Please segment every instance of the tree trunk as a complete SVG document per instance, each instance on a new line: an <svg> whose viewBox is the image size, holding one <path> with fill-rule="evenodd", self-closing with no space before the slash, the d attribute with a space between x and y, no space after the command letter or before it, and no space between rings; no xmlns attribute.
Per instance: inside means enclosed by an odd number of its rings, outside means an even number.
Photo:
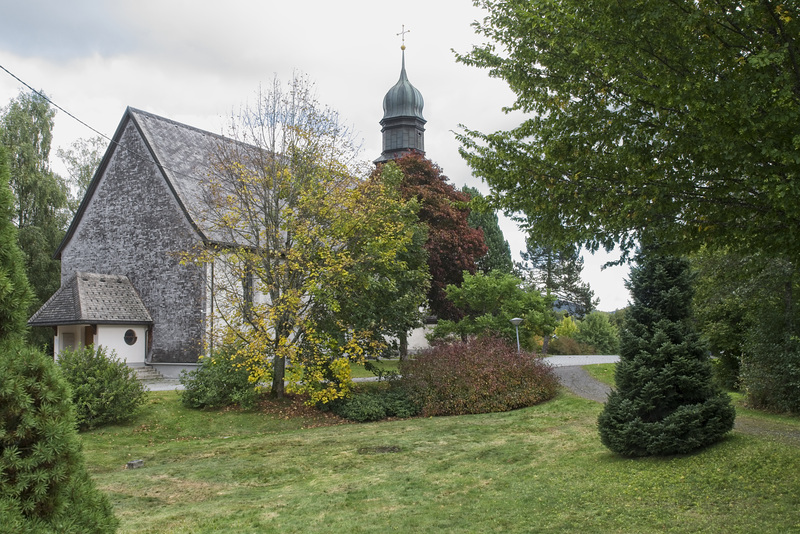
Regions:
<svg viewBox="0 0 800 534"><path fill-rule="evenodd" d="M784 320L787 339L795 335L795 320L793 294L794 262L789 261L788 275L784 285Z"/></svg>
<svg viewBox="0 0 800 534"><path fill-rule="evenodd" d="M273 360L273 378L272 382L271 395L276 398L281 399L284 397L285 356L279 356L276 354Z"/></svg>
<svg viewBox="0 0 800 534"><path fill-rule="evenodd" d="M402 362L407 358L408 352L408 336L407 332L404 332L399 335L399 358Z"/></svg>
<svg viewBox="0 0 800 534"><path fill-rule="evenodd" d="M548 348L551 337L550 335L545 335L543 338L542 355L545 356L547 355Z"/></svg>

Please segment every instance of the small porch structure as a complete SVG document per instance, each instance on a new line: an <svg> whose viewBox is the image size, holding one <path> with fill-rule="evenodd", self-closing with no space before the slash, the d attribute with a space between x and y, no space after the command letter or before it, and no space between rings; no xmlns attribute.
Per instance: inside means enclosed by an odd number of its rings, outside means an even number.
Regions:
<svg viewBox="0 0 800 534"><path fill-rule="evenodd" d="M76 272L28 321L29 326L52 327L54 335L54 354L56 358L61 351L67 348L76 349L91 345L102 346L109 352L114 351L119 359L133 367L144 366L148 356L153 320L127 276L84 272Z"/></svg>

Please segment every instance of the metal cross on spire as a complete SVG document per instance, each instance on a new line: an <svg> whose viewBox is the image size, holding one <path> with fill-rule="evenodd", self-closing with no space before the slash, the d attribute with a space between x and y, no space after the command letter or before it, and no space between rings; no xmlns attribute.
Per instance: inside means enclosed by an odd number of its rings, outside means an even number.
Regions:
<svg viewBox="0 0 800 534"><path fill-rule="evenodd" d="M403 24L402 27L402 31L396 34L401 37L402 41L401 50L405 50L405 34L410 32L412 30L405 30L405 26Z"/></svg>

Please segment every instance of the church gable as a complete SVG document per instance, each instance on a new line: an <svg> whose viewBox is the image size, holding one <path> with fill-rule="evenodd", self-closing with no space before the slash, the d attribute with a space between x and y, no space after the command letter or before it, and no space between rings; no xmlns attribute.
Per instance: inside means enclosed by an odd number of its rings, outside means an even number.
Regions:
<svg viewBox="0 0 800 534"><path fill-rule="evenodd" d="M129 108L103 161L59 251L62 262L62 285L77 271L127 276L140 295L154 322L151 353L151 360L155 362L178 362L195 361L201 352L204 317L205 289L205 272L202 267L180 264L180 253L205 242L205 237L191 218L182 198L175 193L181 190L171 183L164 170L177 167L164 159L152 144L160 141L159 135L148 135L147 127L137 124L135 112Z"/></svg>

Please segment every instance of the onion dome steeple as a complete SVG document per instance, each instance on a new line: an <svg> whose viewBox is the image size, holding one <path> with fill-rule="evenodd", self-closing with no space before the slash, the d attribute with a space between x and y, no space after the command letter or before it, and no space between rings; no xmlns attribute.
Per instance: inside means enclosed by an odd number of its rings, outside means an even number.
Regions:
<svg viewBox="0 0 800 534"><path fill-rule="evenodd" d="M414 151L424 155L424 126L426 122L422 114L424 103L421 93L408 80L405 65L405 45L402 45L402 63L400 77L398 81L386 94L383 101L384 116L380 122L383 136L383 150L381 155L374 163L381 163L393 159L409 151Z"/></svg>

